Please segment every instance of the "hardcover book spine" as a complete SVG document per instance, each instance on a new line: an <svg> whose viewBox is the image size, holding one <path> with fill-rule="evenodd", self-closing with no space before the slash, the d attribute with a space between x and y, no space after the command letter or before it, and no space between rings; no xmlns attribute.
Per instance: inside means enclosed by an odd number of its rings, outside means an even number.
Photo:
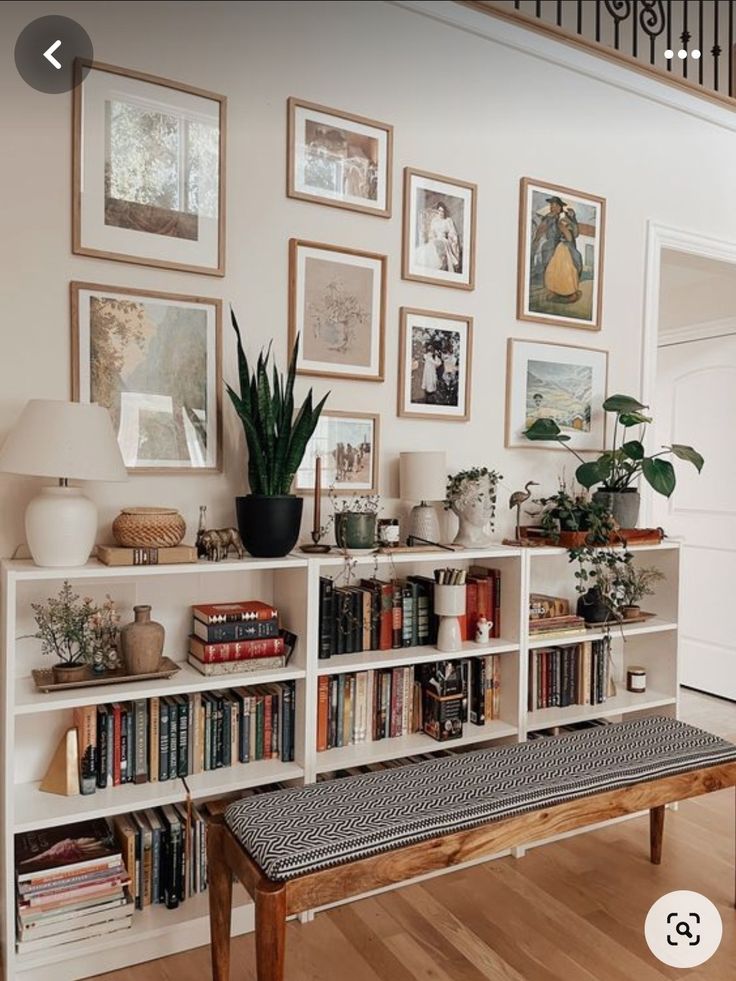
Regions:
<svg viewBox="0 0 736 981"><path fill-rule="evenodd" d="M402 614L401 637L402 647L411 647L414 628L414 617L412 592L411 587L404 585L401 591L402 603L401 610Z"/></svg>
<svg viewBox="0 0 736 981"><path fill-rule="evenodd" d="M255 620L218 624L207 624L195 619L193 626L194 634L206 644L214 644L244 641L255 641L276 638L279 634L279 626L277 617L266 620Z"/></svg>
<svg viewBox="0 0 736 981"><path fill-rule="evenodd" d="M74 711L74 719L78 736L79 760L80 792L84 795L94 794L96 788L97 778L97 714L95 706L77 707Z"/></svg>
<svg viewBox="0 0 736 981"><path fill-rule="evenodd" d="M318 710L317 733L317 751L322 752L328 749L329 698L330 679L329 676L324 675L319 677L318 682Z"/></svg>
<svg viewBox="0 0 736 981"><path fill-rule="evenodd" d="M398 649L402 647L402 591L400 582L394 580L392 595L392 649Z"/></svg>
<svg viewBox="0 0 736 981"><path fill-rule="evenodd" d="M166 781L170 778L169 757L169 734L170 704L166 698L161 698L160 703L159 742L159 775L161 781Z"/></svg>
<svg viewBox="0 0 736 981"><path fill-rule="evenodd" d="M149 700L148 711L149 722L148 743L149 771L149 780L156 783L159 779L159 767L160 735L159 731L160 721L160 700L158 696L154 696Z"/></svg>
<svg viewBox="0 0 736 981"><path fill-rule="evenodd" d="M328 577L320 577L319 627L319 638L318 657L325 660L334 654L335 601L334 582Z"/></svg>
<svg viewBox="0 0 736 981"><path fill-rule="evenodd" d="M177 759L177 775L180 777L186 777L189 772L189 760L188 753L189 735L188 700L180 697L178 709L178 736Z"/></svg>
<svg viewBox="0 0 736 981"><path fill-rule="evenodd" d="M110 749L108 742L108 729L107 725L108 717L108 710L106 706L102 705L97 707L97 762L96 785L98 789L105 789L107 785L108 756Z"/></svg>
<svg viewBox="0 0 736 981"><path fill-rule="evenodd" d="M175 779L178 773L178 704L173 697L169 703L169 779Z"/></svg>
<svg viewBox="0 0 736 981"><path fill-rule="evenodd" d="M134 704L135 757L134 780L136 784L148 782L148 760L147 747L148 725L148 707L146 699L137 699Z"/></svg>
<svg viewBox="0 0 736 981"><path fill-rule="evenodd" d="M282 637L277 637L261 640L213 644L205 644L193 636L190 640L190 653L206 664L261 659L266 657L283 656L285 645Z"/></svg>

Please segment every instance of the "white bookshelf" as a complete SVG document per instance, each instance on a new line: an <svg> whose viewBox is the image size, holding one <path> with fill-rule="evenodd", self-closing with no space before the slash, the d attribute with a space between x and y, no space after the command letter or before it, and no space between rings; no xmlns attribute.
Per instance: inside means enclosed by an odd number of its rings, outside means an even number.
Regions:
<svg viewBox="0 0 736 981"><path fill-rule="evenodd" d="M13 833L191 799L197 801L280 782L304 785L336 770L454 748L478 748L525 739L528 733L594 718L624 718L640 713L676 714L678 693L679 546L675 543L633 549L636 563L659 566L667 577L645 608L656 617L613 633L613 665L617 694L601 705L527 711L528 658L534 647L566 645L603 636L598 632L529 640L527 617L530 591L576 598L573 574L564 549L524 549L496 546L487 549L351 556L349 566L352 579L430 574L435 567L481 565L502 569L501 637L483 646L469 642L451 656L427 646L318 658L319 578L327 574L340 584L349 572L344 556L301 556L168 566L110 568L94 561L79 569L44 569L22 560L2 562L3 707L2 796L3 851L0 871L4 978L34 981L71 981L208 943L207 893L188 900L174 911L155 906L134 913L132 930L64 948L20 956L15 953ZM123 785L85 796L66 798L40 792L38 785L74 707L285 680L296 681L295 761L263 760L159 783ZM491 654L501 655L501 717L482 726L466 725L461 739L442 744L421 733L316 752L317 688L319 676ZM36 692L29 671L44 664L37 641L17 639L34 630L30 604L56 593L65 578L81 593L101 601L109 592L128 619L136 603L151 603L154 615L166 628L165 654L182 666L174 678L45 694ZM209 678L185 663L192 604L253 597L275 603L283 623L300 638L292 659L284 669ZM236 889L233 933L253 930L253 908L246 894ZM625 671L628 664L644 664L648 675L647 692L635 695L625 690Z"/></svg>

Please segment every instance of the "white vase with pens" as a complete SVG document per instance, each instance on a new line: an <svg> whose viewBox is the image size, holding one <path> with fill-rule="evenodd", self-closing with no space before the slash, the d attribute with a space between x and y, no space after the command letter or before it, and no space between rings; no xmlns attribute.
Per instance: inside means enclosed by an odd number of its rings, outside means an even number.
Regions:
<svg viewBox="0 0 736 981"><path fill-rule="evenodd" d="M434 612L440 619L437 637L437 648L443 652L456 652L462 650L463 644L459 618L466 613L466 570L458 569L437 569L435 573L434 602Z"/></svg>

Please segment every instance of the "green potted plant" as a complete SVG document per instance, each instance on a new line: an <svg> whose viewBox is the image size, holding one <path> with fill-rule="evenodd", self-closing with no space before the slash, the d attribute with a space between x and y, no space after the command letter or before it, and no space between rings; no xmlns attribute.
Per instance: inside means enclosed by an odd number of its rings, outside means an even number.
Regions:
<svg viewBox="0 0 736 981"><path fill-rule="evenodd" d="M298 539L303 507L303 499L291 493L292 482L318 421L327 396L314 406L311 388L295 416L293 393L300 338L295 341L286 378L272 365L272 385L269 381L270 344L267 352L259 354L256 367L252 372L245 354L237 321L231 310L231 318L237 341L240 395L228 384L227 391L243 426L248 452L248 478L251 494L236 498L237 521L243 544L252 556L277 557L289 553Z"/></svg>
<svg viewBox="0 0 736 981"><path fill-rule="evenodd" d="M692 463L700 474L704 463L703 457L690 445L672 444L651 455L646 455L644 441L647 426L653 420L643 412L647 407L633 397L615 394L604 401L603 409L614 416L612 448L600 454L597 460L587 462L567 444L571 437L563 432L553 418L539 418L524 432L527 439L534 441L555 441L573 453L580 462L575 475L578 482L587 489L600 485L593 498L606 504L620 528L634 528L638 519L640 500L638 482L642 476L657 493L670 497L676 487L676 474L672 461L663 457L670 456ZM639 438L630 438L632 429L637 429Z"/></svg>
<svg viewBox="0 0 736 981"><path fill-rule="evenodd" d="M69 582L65 580L57 597L49 597L46 603L31 603L37 627L36 633L27 636L41 640L42 654L56 657L56 662L52 667L53 679L56 684L77 682L86 679L94 651L94 635L93 618L98 611L90 597L82 599L73 591Z"/></svg>
<svg viewBox="0 0 736 981"><path fill-rule="evenodd" d="M641 615L640 602L644 597L654 595L653 584L665 579L665 574L655 567L636 568L632 565L628 564L620 570L619 578L622 596L622 615L624 619L632 619Z"/></svg>
<svg viewBox="0 0 736 981"><path fill-rule="evenodd" d="M482 547L491 543L492 539L486 528L493 529L497 492L497 483L502 477L495 471L483 466L461 471L448 477L445 507L455 513L459 521L459 528L453 543L467 547Z"/></svg>
<svg viewBox="0 0 736 981"><path fill-rule="evenodd" d="M541 505L543 509L539 518L540 525L548 537L566 548L578 547L587 544L606 544L610 532L614 530L614 523L608 508L599 501L591 500L586 493L572 495L563 483L557 493L548 497L535 499L535 503Z"/></svg>
<svg viewBox="0 0 736 981"><path fill-rule="evenodd" d="M569 560L578 563L578 568L575 572L576 590L579 595L577 606L577 614L585 619L586 623L606 625L620 621L623 617L623 608L625 604L625 594L623 584L626 567L631 565L633 554L626 549L601 547L586 545L568 550Z"/></svg>
<svg viewBox="0 0 736 981"><path fill-rule="evenodd" d="M337 498L332 488L330 496L334 512L335 539L339 548L347 550L368 549L375 547L377 539L377 516L380 509L380 497L376 495L355 495L346 500Z"/></svg>

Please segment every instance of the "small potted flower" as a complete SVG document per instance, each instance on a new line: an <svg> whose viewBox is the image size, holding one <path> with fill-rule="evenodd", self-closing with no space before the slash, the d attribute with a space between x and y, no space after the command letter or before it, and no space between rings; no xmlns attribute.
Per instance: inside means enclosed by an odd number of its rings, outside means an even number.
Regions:
<svg viewBox="0 0 736 981"><path fill-rule="evenodd" d="M640 602L644 597L654 595L653 584L666 578L662 571L654 567L636 568L631 565L627 565L621 569L619 577L622 596L622 605L621 612L624 619L636 619L641 615Z"/></svg>
<svg viewBox="0 0 736 981"><path fill-rule="evenodd" d="M380 508L380 495L354 495L348 500L339 500L331 488L330 497L334 512L335 539L339 548L347 550L368 549L375 547L377 538L377 518Z"/></svg>
<svg viewBox="0 0 736 981"><path fill-rule="evenodd" d="M41 641L42 654L56 657L56 662L52 667L53 679L56 684L86 680L93 650L93 636L92 617L97 611L92 599L88 597L82 599L73 591L69 582L65 580L58 596L49 598L46 603L31 603L38 631L30 636Z"/></svg>

